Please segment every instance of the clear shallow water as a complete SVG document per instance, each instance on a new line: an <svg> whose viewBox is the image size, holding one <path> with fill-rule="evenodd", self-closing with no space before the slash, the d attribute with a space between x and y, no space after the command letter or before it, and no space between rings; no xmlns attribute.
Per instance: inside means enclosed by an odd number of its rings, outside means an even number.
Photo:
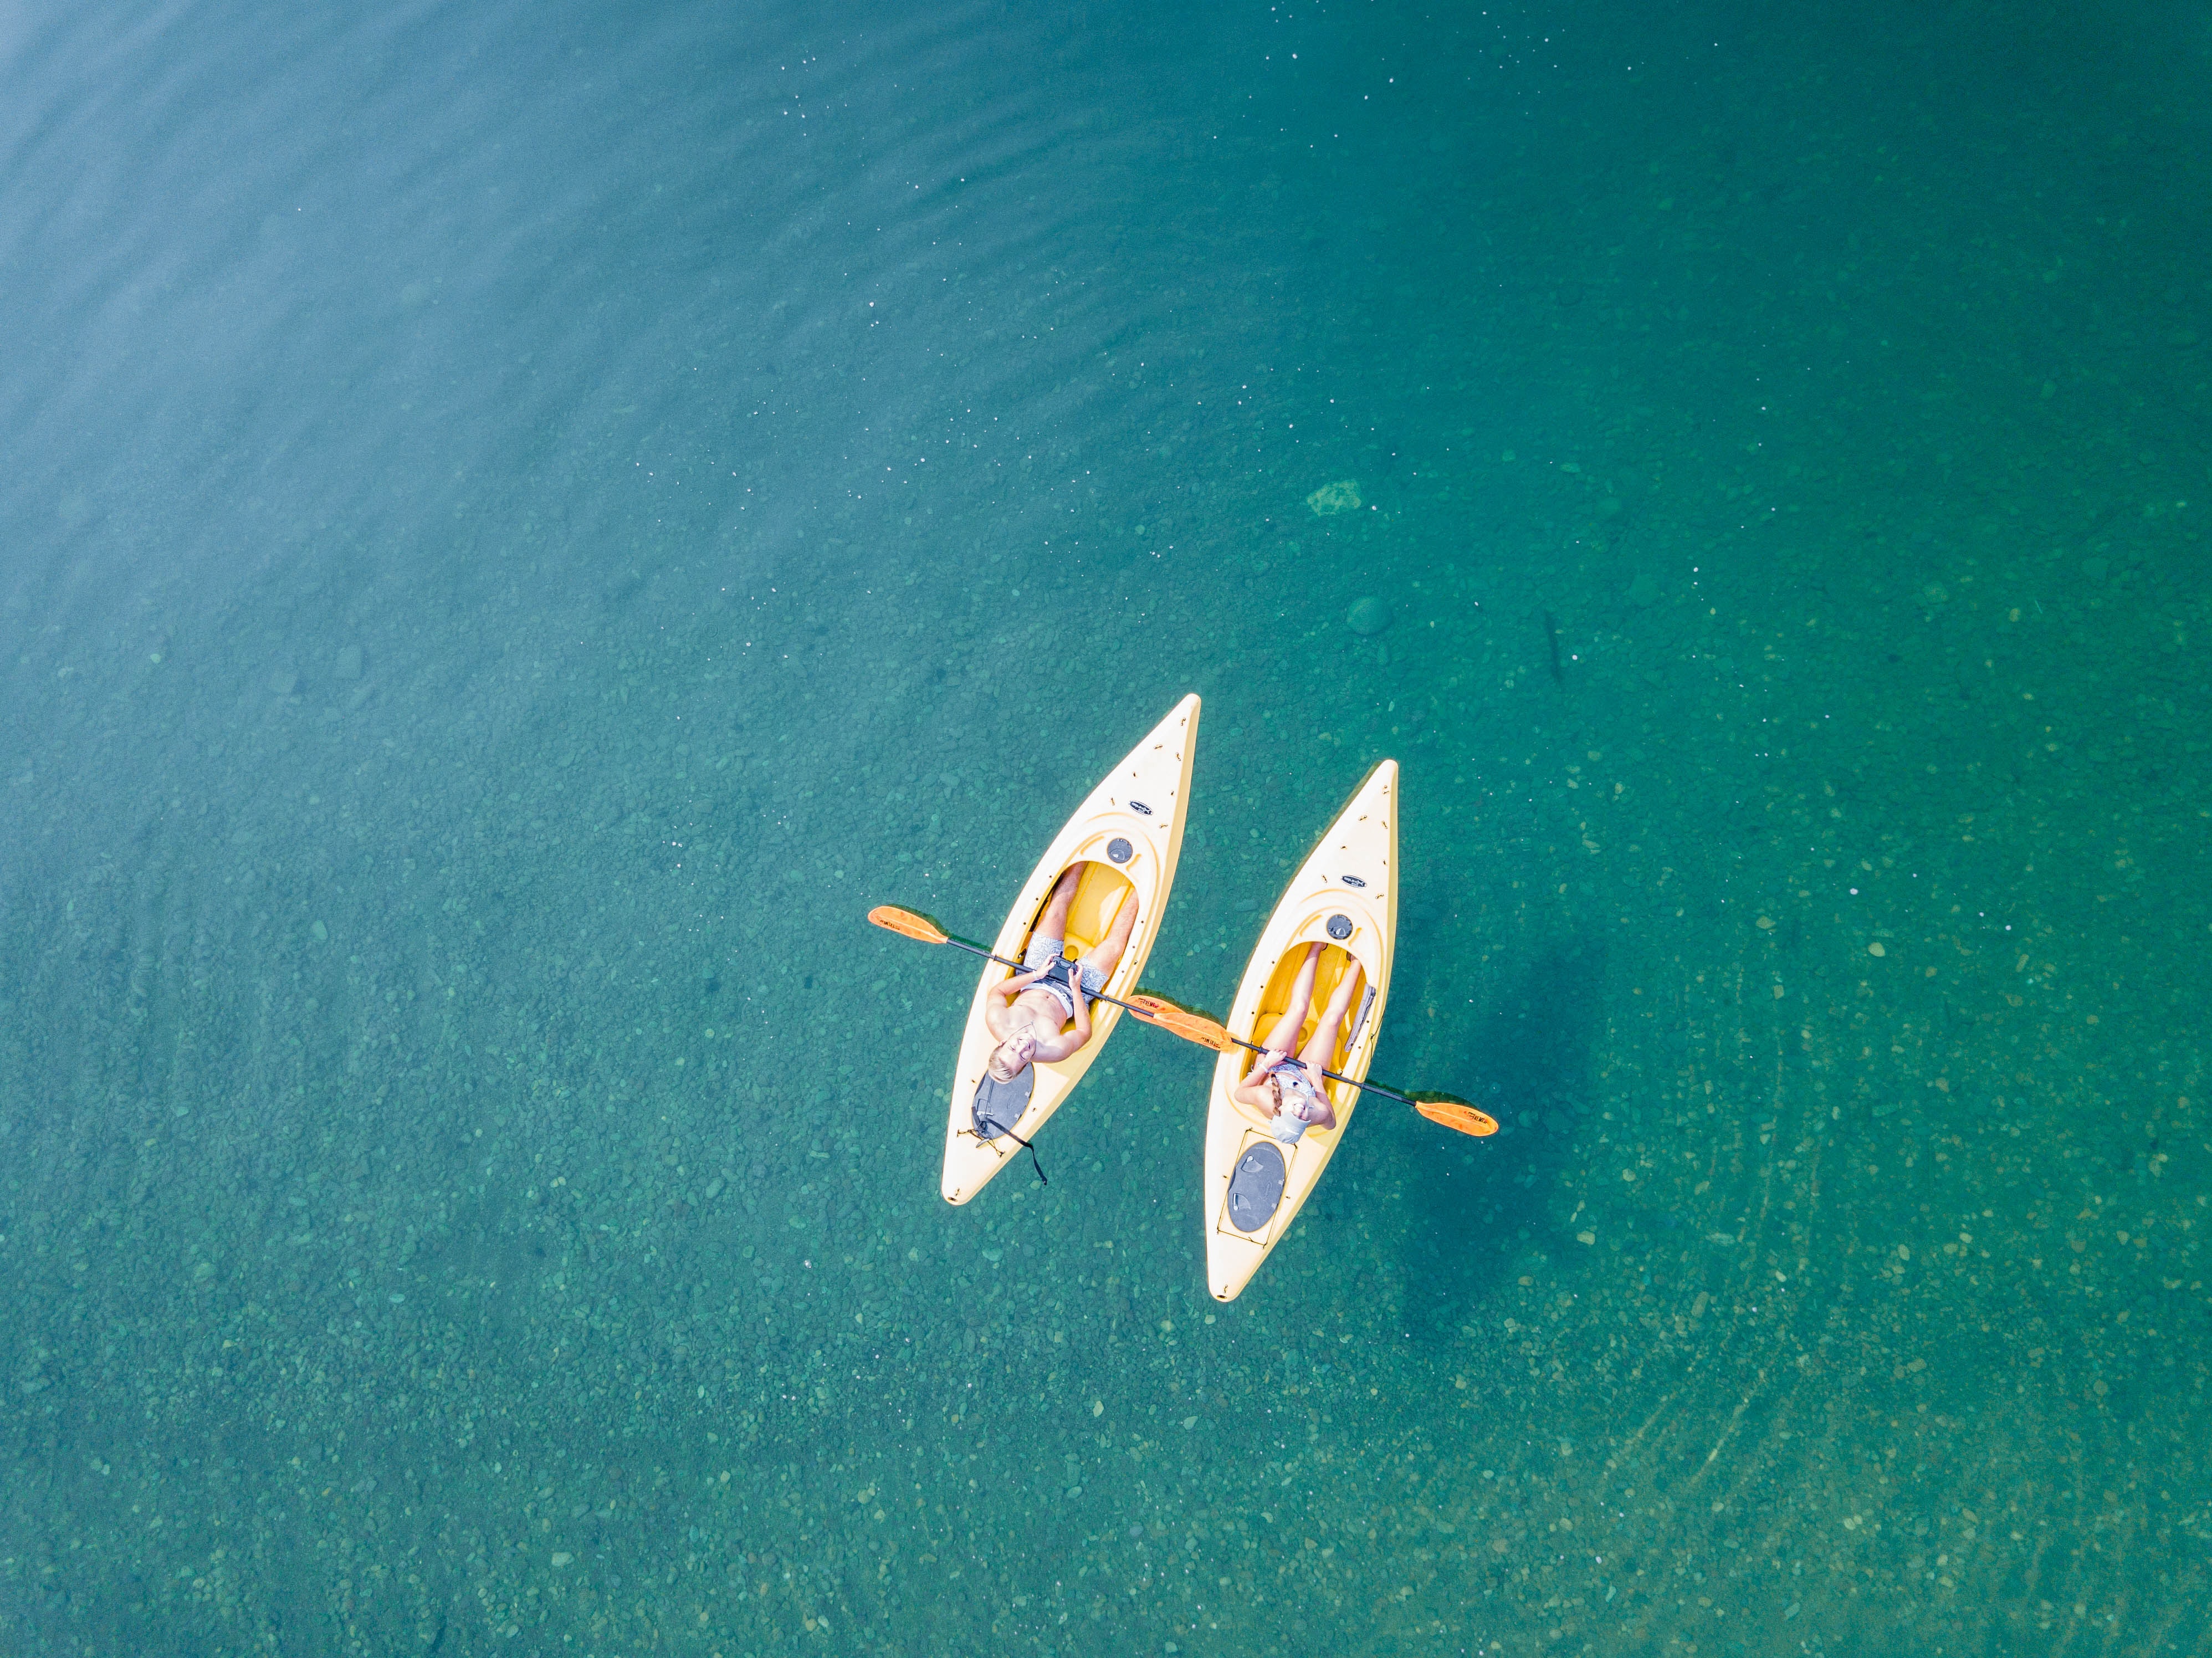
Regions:
<svg viewBox="0 0 2212 1658"><path fill-rule="evenodd" d="M7 1400L0 1619L15 1651L2170 1651L2206 1640L2204 956L2206 344L2203 33L2166 13L1648 20L1527 10L1455 24L1374 9L802 15L422 9L378 21L211 7L12 18L0 39L0 251L15 342L0 381L6 789L0 796L0 1254ZM887 899L982 932L1101 767L1188 688L1205 694L1193 827L1155 984L1219 1007L1283 872L1375 757L1405 765L1406 932L1377 1074L1492 1102L1513 1132L1484 1145L1367 1111L1299 1230L1231 1309L1205 1298L1195 1193L1204 1058L1130 1029L1042 1142L1050 1186L1010 1173L962 1212L934 1194L964 965L861 925ZM1349 478L1361 510L1319 517L1308 495Z"/></svg>

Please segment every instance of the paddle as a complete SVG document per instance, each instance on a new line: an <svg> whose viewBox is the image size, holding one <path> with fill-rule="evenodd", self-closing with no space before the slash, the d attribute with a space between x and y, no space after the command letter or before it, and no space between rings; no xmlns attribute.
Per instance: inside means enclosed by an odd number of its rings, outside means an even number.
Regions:
<svg viewBox="0 0 2212 1658"><path fill-rule="evenodd" d="M1498 1132L1497 1121L1468 1102L1451 1095L1431 1092L1409 1095L1324 1069L1323 1076L1411 1106L1426 1119L1472 1137L1486 1137ZM1158 997L1139 993L1126 1005L1139 1018L1182 1038L1222 1053L1238 1046L1256 1054L1267 1051L1260 1046L1234 1036L1219 1023L1178 1006Z"/></svg>
<svg viewBox="0 0 2212 1658"><path fill-rule="evenodd" d="M1102 994L1092 998L1126 1009L1143 1022L1220 1053L1235 1045L1259 1054L1265 1049L1232 1035L1216 1021L1178 1007L1162 998L1140 993L1127 1001ZM1323 1071L1326 1077L1411 1106L1426 1119L1472 1137L1486 1137L1498 1133L1497 1121L1462 1098L1441 1093L1405 1094L1370 1083L1358 1081L1332 1071ZM926 915L897 907L886 905L872 908L866 919L872 924L927 944L950 944L1020 971L1027 970L1022 963L996 956L985 946L952 934Z"/></svg>
<svg viewBox="0 0 2212 1658"><path fill-rule="evenodd" d="M1023 972L1031 970L1022 963L997 956L980 944L951 934L933 920L917 912L885 905L872 908L866 917L871 923L917 941L931 944L949 944ZM1142 1010L1133 1003L1101 993L1085 993L1091 1000L1107 1002L1146 1018Z"/></svg>

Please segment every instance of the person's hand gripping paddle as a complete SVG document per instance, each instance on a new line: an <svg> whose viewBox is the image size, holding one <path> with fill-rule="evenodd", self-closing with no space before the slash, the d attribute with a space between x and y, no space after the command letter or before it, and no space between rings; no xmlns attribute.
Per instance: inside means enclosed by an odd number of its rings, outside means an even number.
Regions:
<svg viewBox="0 0 2212 1658"><path fill-rule="evenodd" d="M1323 1076L1408 1105L1431 1121L1474 1137L1487 1137L1498 1132L1496 1121L1466 1101L1452 1095L1427 1091L1407 1094L1326 1069ZM1234 1036L1220 1023L1149 993L1138 993L1127 1005L1138 1017L1183 1039L1220 1053L1238 1046L1255 1054L1266 1052L1258 1045Z"/></svg>
<svg viewBox="0 0 2212 1658"><path fill-rule="evenodd" d="M948 944L1020 971L1029 971L1023 963L999 957L980 944L953 935L921 913L884 904L872 908L866 917L872 924L917 941L934 944ZM1146 1017L1138 1003L1085 991L1089 1000L1106 1002L1137 1014L1141 1020Z"/></svg>
<svg viewBox="0 0 2212 1658"><path fill-rule="evenodd" d="M1255 1053L1264 1052L1259 1046L1234 1036L1217 1021L1182 1008L1161 997L1140 992L1126 1000L1103 995L1094 997L1127 1010L1144 1023L1218 1053L1239 1046ZM1470 1103L1452 1095L1426 1091L1408 1094L1325 1070L1323 1076L1410 1106L1429 1121L1472 1137L1487 1137L1498 1132L1498 1121ZM997 956L981 944L953 935L926 915L897 907L883 904L869 911L869 922L920 942L935 944L949 944L1020 971L1023 964Z"/></svg>

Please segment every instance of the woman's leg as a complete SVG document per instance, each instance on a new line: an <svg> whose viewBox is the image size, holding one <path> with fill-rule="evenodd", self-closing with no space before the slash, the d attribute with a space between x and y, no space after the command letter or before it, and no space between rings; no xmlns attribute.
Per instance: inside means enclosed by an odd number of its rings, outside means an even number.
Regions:
<svg viewBox="0 0 2212 1658"><path fill-rule="evenodd" d="M1311 1069L1317 1071L1328 1068L1334 1061L1335 1050L1344 1023L1363 978L1363 971L1356 960L1340 978L1313 1035L1298 1058Z"/></svg>
<svg viewBox="0 0 2212 1658"><path fill-rule="evenodd" d="M1312 1006L1312 994L1319 957L1324 946L1317 941L1311 944L1293 981L1287 1007L1261 1045L1271 1052L1287 1052L1292 1049Z"/></svg>

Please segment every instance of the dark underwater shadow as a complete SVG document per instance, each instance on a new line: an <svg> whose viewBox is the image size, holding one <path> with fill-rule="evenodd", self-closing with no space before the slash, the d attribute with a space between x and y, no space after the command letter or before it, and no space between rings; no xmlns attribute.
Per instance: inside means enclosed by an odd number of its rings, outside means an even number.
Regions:
<svg viewBox="0 0 2212 1658"><path fill-rule="evenodd" d="M1480 1140L1419 1123L1421 1138L1394 1137L1393 1158L1410 1161L1402 1183L1404 1228L1400 1240L1402 1329L1413 1342L1449 1341L1519 1270L1519 1259L1533 1249L1553 1254L1561 1244L1545 1206L1558 1169L1571 1155L1573 1126L1589 1111L1593 1050L1604 1023L1605 950L1601 943L1572 939L1547 949L1470 1011L1460 1030L1440 1032L1431 1049L1431 1068L1442 1058L1437 1086L1454 1087L1505 1126L1499 1135Z"/></svg>

